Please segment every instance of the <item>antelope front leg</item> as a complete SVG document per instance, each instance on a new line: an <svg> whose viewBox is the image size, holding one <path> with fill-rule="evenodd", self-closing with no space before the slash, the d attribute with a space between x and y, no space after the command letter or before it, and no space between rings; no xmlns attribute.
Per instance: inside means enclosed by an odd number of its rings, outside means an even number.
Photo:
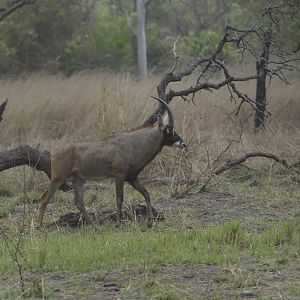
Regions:
<svg viewBox="0 0 300 300"><path fill-rule="evenodd" d="M129 181L129 182L133 188L140 192L143 195L146 202L147 207L148 227L151 228L153 224L153 214L152 207L150 203L150 197L148 191L143 187L138 178L134 178L136 179Z"/></svg>
<svg viewBox="0 0 300 300"><path fill-rule="evenodd" d="M120 176L116 176L118 177L115 177L115 185L116 193L117 211L117 225L118 227L121 226L122 209L123 199L124 180L124 178Z"/></svg>

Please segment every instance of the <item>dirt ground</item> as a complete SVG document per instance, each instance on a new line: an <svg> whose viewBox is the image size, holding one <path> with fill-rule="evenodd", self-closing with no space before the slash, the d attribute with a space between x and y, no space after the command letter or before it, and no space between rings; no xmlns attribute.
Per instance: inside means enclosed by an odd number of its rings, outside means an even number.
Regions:
<svg viewBox="0 0 300 300"><path fill-rule="evenodd" d="M48 291L49 299L178 299L289 299L293 300L300 299L300 265L289 262L275 268L269 262L259 263L249 265L245 262L241 265L222 268L215 265L179 266L163 265L154 269L143 267L137 269L125 271L118 271L111 270L107 272L69 273L64 272L48 273L36 273L32 275L43 279L44 284L43 290ZM158 211L163 212L166 218L179 216L188 220L193 220L192 226L209 226L222 224L232 220L241 220L249 231L258 231L262 230L272 223L295 215L300 206L300 199L279 198L250 196L246 194L242 196L238 196L229 192L211 192L198 193L180 198L158 198L152 202ZM7 273L0 276L0 287L16 284ZM52 214L57 208L57 203L52 203L47 210L47 214ZM11 217L17 217L23 209L19 206ZM248 282L246 288L239 282Z"/></svg>
<svg viewBox="0 0 300 300"><path fill-rule="evenodd" d="M158 209L164 211L167 216L169 210L185 210L188 218L195 219L205 226L216 225L220 225L233 220L238 220L243 221L249 231L264 229L267 224L293 216L300 206L300 199L281 198L277 199L273 197L268 198L261 196L261 197L245 195L239 196L226 192L203 192L177 199L158 199L156 206Z"/></svg>

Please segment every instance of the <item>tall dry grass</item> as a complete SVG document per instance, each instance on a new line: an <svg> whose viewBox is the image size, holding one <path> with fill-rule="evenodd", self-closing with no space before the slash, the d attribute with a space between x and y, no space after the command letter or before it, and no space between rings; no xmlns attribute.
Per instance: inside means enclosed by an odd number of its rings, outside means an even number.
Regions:
<svg viewBox="0 0 300 300"><path fill-rule="evenodd" d="M58 144L71 140L90 140L99 139L111 133L130 129L140 125L147 116L157 107L157 103L148 96L156 94L156 87L160 81L160 77L152 77L143 81L137 81L128 74L122 74L88 72L76 74L66 78L61 75L46 75L42 74L26 75L15 78L1 78L0 83L0 99L9 99L4 119L1 123L0 150L12 148L22 144L28 144L34 147L40 144L40 149L47 149L51 150ZM196 95L194 100L195 105L179 99L174 99L171 106L175 116L176 129L189 144L189 150L187 155L183 155L180 151L166 149L156 161L155 168L162 172L167 164L163 162L168 157L169 170L173 172L179 172L178 161L184 166L189 166L189 171L200 172L207 167L207 162L212 161L225 149L230 141L239 138L242 123L242 137L239 142L234 142L232 146L223 159L250 151L266 151L275 153L291 159L300 158L300 97L299 80L294 77L292 86L287 86L274 81L268 91L269 104L268 108L272 113L267 122L267 129L264 135L253 135L253 113L250 108L245 105L238 117L231 113L236 106L236 102L230 100L230 96L226 88L212 92L202 92ZM255 92L255 82L243 84L242 88L252 96ZM191 86L192 80L172 86L174 90L180 86Z"/></svg>

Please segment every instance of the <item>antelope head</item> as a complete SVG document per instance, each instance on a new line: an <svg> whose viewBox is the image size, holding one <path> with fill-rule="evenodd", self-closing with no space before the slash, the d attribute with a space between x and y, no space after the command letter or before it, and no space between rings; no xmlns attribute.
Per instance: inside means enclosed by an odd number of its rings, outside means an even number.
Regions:
<svg viewBox="0 0 300 300"><path fill-rule="evenodd" d="M165 106L167 113L167 117L168 121L167 124L163 124L166 119L162 120L162 116L158 114L158 124L160 129L163 133L163 145L180 148L181 149L186 148L186 145L182 138L177 134L174 128L174 120L173 115L170 108L168 104L159 98L152 96L150 96L160 102Z"/></svg>

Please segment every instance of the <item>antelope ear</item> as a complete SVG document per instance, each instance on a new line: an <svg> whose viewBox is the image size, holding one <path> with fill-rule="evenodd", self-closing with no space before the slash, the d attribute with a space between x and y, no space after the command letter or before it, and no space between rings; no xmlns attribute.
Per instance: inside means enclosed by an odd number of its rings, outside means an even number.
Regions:
<svg viewBox="0 0 300 300"><path fill-rule="evenodd" d="M160 130L164 129L163 128L163 123L162 116L161 115L157 115L157 124Z"/></svg>

